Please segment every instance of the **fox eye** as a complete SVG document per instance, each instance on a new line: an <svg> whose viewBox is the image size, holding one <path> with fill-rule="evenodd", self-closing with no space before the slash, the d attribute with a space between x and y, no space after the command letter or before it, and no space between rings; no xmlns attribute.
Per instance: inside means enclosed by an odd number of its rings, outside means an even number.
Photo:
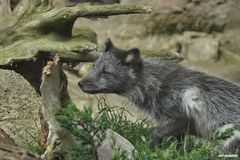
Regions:
<svg viewBox="0 0 240 160"><path fill-rule="evenodd" d="M110 72L105 69L105 67L104 67L101 72L103 74L112 74Z"/></svg>
<svg viewBox="0 0 240 160"><path fill-rule="evenodd" d="M111 73L105 70L102 70L102 74L109 74Z"/></svg>

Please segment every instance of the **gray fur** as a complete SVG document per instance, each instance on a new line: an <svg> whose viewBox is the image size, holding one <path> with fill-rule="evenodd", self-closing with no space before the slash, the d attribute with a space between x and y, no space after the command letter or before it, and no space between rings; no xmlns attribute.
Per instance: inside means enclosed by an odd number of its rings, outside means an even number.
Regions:
<svg viewBox="0 0 240 160"><path fill-rule="evenodd" d="M141 58L138 49L133 49L127 51L114 47L110 39L106 43L106 47L99 59L95 63L92 72L78 83L81 89L88 93L115 93L127 97L140 108L148 112L154 116L159 123L159 127L153 130L153 143L158 144L164 136L176 136L188 132L193 135L203 138L208 139L211 133L217 131L226 125L230 124L234 126L240 122L240 87L234 83L197 71L187 69L178 64L169 61ZM233 137L221 144L228 150L234 151L239 146L240 136L240 132L236 131Z"/></svg>

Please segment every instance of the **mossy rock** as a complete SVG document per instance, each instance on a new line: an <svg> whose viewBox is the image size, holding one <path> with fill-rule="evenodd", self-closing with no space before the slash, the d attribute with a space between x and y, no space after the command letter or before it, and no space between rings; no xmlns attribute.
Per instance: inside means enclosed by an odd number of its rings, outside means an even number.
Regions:
<svg viewBox="0 0 240 160"><path fill-rule="evenodd" d="M40 122L38 112L42 104L41 102L41 98L35 91L31 86L22 76L18 74L13 71L4 70L0 70L0 91L1 89L0 96L0 128L4 130L18 145L23 146L27 148L32 149L37 146L40 127Z"/></svg>

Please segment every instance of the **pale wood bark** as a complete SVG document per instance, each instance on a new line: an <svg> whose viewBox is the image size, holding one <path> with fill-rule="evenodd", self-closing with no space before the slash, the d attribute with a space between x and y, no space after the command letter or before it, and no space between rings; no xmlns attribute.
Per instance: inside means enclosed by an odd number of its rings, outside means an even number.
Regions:
<svg viewBox="0 0 240 160"><path fill-rule="evenodd" d="M71 159L71 155L67 149L69 145L74 144L74 141L70 133L69 133L64 129L60 126L59 122L56 120L55 115L56 112L63 107L65 107L70 100L67 90L67 80L62 70L62 66L59 59L59 56L55 56L53 61L49 61L47 65L43 68L42 83L40 88L42 99L43 106L42 107L42 130L43 138L47 138L42 142L45 142L46 150L42 157L48 159Z"/></svg>
<svg viewBox="0 0 240 160"><path fill-rule="evenodd" d="M58 53L62 60L69 61L76 59L75 61L83 60L84 61L90 61L96 56L96 52L91 52L92 51L96 51L97 46L88 35L82 36L82 34L72 36L73 24L78 17L85 17L89 18L94 17L106 17L111 15L145 13L150 13L151 9L150 7L134 5L120 5L116 4L110 5L99 5L81 4L69 7L56 7L51 0L28 0L28 3L18 4L25 9L22 15L18 17L16 23L10 27L5 28L0 30L0 65L7 65L20 60L33 58L35 56L39 54L49 53ZM9 24L11 22L14 20L9 20ZM7 11L2 12L6 13Z"/></svg>

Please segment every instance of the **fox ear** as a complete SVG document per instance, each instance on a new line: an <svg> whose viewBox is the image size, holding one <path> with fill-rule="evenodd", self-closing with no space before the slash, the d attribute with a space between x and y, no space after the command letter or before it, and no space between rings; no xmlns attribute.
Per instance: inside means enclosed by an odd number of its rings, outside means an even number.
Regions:
<svg viewBox="0 0 240 160"><path fill-rule="evenodd" d="M113 48L114 46L110 38L107 38L105 42L105 47L104 51L107 52Z"/></svg>
<svg viewBox="0 0 240 160"><path fill-rule="evenodd" d="M127 51L127 55L125 60L127 64L131 64L135 65L140 63L141 62L141 58L139 49L137 48L133 48Z"/></svg>

